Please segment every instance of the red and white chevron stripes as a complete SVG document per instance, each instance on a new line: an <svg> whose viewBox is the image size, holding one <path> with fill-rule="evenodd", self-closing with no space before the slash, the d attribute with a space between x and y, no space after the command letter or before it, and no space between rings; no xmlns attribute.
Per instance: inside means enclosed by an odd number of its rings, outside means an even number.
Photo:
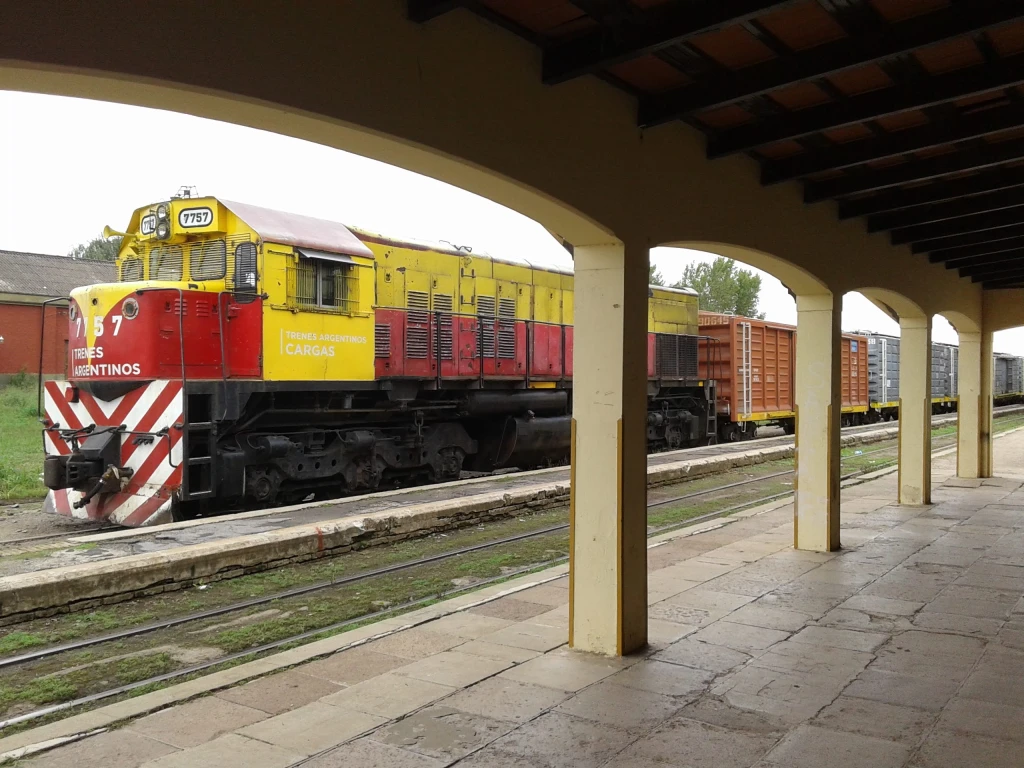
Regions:
<svg viewBox="0 0 1024 768"><path fill-rule="evenodd" d="M45 414L50 424L59 424L62 429L79 429L92 424L99 426L125 426L128 431L122 435L121 458L123 467L130 467L134 472L123 492L94 497L84 508L75 509L74 504L84 494L70 489L49 492L43 510L79 518L105 521L134 527L170 522L172 500L182 485L182 430L175 426L183 421L183 395L181 381L159 380L143 385L116 399L105 401L79 389L75 403L73 386L65 381L50 381L45 384ZM45 439L47 455L63 455L71 452L71 445L53 431L47 431ZM145 433L155 433L166 429L168 434L147 439Z"/></svg>

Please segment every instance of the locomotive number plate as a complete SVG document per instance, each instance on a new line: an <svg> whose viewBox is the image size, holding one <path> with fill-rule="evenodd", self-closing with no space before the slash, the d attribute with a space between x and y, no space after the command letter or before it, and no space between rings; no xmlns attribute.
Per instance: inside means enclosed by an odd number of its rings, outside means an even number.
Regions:
<svg viewBox="0 0 1024 768"><path fill-rule="evenodd" d="M208 207L199 207L182 209L178 215L178 223L181 228L197 228L209 226L213 221L213 211Z"/></svg>
<svg viewBox="0 0 1024 768"><path fill-rule="evenodd" d="M144 235L150 235L156 230L156 218L155 214L150 214L142 217L140 224L140 232Z"/></svg>

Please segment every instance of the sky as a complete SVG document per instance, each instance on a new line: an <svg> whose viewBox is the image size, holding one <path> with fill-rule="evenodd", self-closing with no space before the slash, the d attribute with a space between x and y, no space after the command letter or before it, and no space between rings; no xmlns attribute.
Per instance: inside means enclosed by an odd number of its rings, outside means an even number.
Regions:
<svg viewBox="0 0 1024 768"><path fill-rule="evenodd" d="M198 193L329 219L394 236L447 242L510 259L525 259L535 264L572 268L571 257L541 225L503 206L436 180L349 153L273 133L170 112L70 98L0 91L0 249L61 254L99 234L104 225L123 230L134 208L168 198L183 186L194 186ZM898 334L898 325L859 293L844 296L842 330ZM762 272L760 307L769 320L796 323L795 303L780 281ZM678 280L687 264L715 256L685 249L655 248L650 257L668 283ZM1024 356L1024 328L997 333L995 349ZM933 339L956 344L956 331L942 318L934 319Z"/></svg>

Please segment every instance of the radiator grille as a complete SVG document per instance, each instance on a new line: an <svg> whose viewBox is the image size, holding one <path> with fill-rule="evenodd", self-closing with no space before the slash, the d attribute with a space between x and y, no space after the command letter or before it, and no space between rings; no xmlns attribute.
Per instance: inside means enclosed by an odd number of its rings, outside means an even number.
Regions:
<svg viewBox="0 0 1024 768"><path fill-rule="evenodd" d="M693 336L670 334L656 334L656 375L661 378L682 379L698 379L698 339Z"/></svg>
<svg viewBox="0 0 1024 768"><path fill-rule="evenodd" d="M411 359L427 359L429 355L429 296L426 292L409 290L407 294L407 312L406 356Z"/></svg>
<svg viewBox="0 0 1024 768"><path fill-rule="evenodd" d="M189 269L192 280L206 280L221 279L225 277L227 269L227 253L225 240L219 239L195 243L190 246L189 257Z"/></svg>
<svg viewBox="0 0 1024 768"><path fill-rule="evenodd" d="M182 281L183 275L183 254L181 245L153 245L150 250L149 257L149 274L151 280L162 280L176 282Z"/></svg>
<svg viewBox="0 0 1024 768"><path fill-rule="evenodd" d="M376 358L386 358L390 357L391 334L391 327L387 324L375 324L375 333L374 346Z"/></svg>

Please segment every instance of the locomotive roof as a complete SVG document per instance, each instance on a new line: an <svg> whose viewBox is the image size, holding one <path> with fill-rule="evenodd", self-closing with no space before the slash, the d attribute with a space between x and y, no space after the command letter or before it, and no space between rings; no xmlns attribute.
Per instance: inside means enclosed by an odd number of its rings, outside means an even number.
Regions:
<svg viewBox="0 0 1024 768"><path fill-rule="evenodd" d="M254 230L265 241L271 241L295 247L304 247L322 251L373 259L373 253L350 229L341 223L298 214L294 214L218 198L221 203Z"/></svg>
<svg viewBox="0 0 1024 768"><path fill-rule="evenodd" d="M388 236L354 227L352 229L363 241L415 250L427 251L428 250L458 256L467 256L485 259L497 263L528 267L532 269L553 273L571 276L574 272L562 268L534 263L525 258L511 259L493 256L487 252L453 244L446 241L430 241L411 238Z"/></svg>

